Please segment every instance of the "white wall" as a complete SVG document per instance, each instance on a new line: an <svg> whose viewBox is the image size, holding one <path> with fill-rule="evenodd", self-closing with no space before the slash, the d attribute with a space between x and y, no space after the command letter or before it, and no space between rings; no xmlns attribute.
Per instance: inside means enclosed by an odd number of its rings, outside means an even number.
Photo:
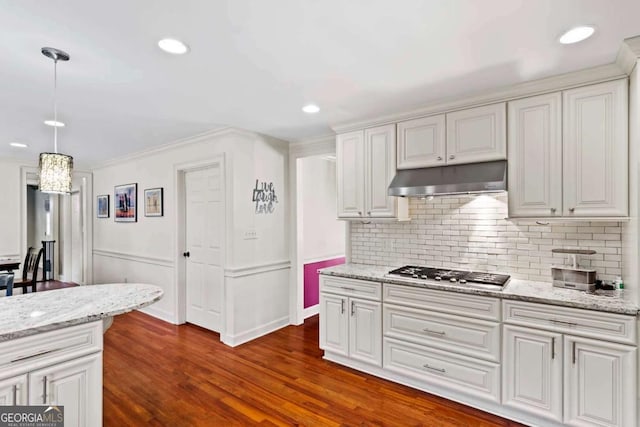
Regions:
<svg viewBox="0 0 640 427"><path fill-rule="evenodd" d="M302 197L303 221L303 250L304 262L320 260L344 255L345 249L345 221L337 221L336 172L336 166L335 161L328 160L326 156L314 156L300 159L301 186L298 197Z"/></svg>
<svg viewBox="0 0 640 427"><path fill-rule="evenodd" d="M0 159L0 183L2 183L2 199L4 203L4 208L0 210L0 258L22 258L20 242L21 218L21 169L22 163L8 159Z"/></svg>
<svg viewBox="0 0 640 427"><path fill-rule="evenodd" d="M183 248L177 247L176 219L177 211L177 170L190 163L207 161L221 155L225 156L225 177L227 198L225 284L226 330L221 334L223 341L233 345L288 324L288 277L289 273L288 240L287 172L288 156L287 144L281 141L249 132L228 129L193 138L176 144L115 161L94 170L93 195L111 194L110 218L102 219L94 218L94 278L96 283L113 282L147 282L163 287L165 294L162 300L146 309L148 313L175 323L180 321L179 293L180 281L178 274ZM138 223L115 223L113 216L113 197L114 185L138 183ZM278 200L273 214L256 214L252 195L256 180L273 182ZM164 217L144 217L142 198L144 188L164 187ZM257 239L245 239L245 233L251 230L257 231Z"/></svg>

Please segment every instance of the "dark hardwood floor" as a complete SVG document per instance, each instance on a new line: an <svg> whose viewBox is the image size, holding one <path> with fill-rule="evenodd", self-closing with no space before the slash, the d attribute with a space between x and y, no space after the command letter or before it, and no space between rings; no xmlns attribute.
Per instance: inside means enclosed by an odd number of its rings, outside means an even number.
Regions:
<svg viewBox="0 0 640 427"><path fill-rule="evenodd" d="M193 325L174 326L138 312L116 317L112 328L105 333L104 364L104 426L224 426L235 425L372 426L489 427L494 426L513 427L519 424L425 393L322 360L322 352L318 347L318 316L308 319L303 326L290 326L269 335L235 348L228 347L219 342L219 335Z"/></svg>

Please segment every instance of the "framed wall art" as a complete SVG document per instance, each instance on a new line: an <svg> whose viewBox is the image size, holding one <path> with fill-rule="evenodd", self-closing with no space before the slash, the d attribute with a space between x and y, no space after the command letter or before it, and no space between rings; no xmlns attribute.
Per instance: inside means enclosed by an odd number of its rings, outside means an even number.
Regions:
<svg viewBox="0 0 640 427"><path fill-rule="evenodd" d="M120 185L115 187L114 196L114 220L117 222L137 222L137 183L130 184Z"/></svg>
<svg viewBox="0 0 640 427"><path fill-rule="evenodd" d="M97 218L109 218L109 195L98 195L97 198Z"/></svg>
<svg viewBox="0 0 640 427"><path fill-rule="evenodd" d="M149 189L144 189L144 195L145 217L159 217L163 216L163 188L153 188Z"/></svg>

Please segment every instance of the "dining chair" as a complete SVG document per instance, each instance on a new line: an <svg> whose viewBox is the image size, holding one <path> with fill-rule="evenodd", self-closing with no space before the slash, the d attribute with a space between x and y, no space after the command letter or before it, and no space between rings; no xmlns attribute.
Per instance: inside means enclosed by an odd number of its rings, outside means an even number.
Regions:
<svg viewBox="0 0 640 427"><path fill-rule="evenodd" d="M40 262L42 258L43 252L42 247L34 257L33 253L29 260L25 259L28 263L25 269L26 273L23 271L23 280L19 281L13 283L13 288L22 288L22 293L26 293L28 287L31 287L31 292L37 292L37 285L38 273Z"/></svg>
<svg viewBox="0 0 640 427"><path fill-rule="evenodd" d="M0 290L6 290L6 292L5 296L12 296L13 290L14 274L12 273L0 273Z"/></svg>

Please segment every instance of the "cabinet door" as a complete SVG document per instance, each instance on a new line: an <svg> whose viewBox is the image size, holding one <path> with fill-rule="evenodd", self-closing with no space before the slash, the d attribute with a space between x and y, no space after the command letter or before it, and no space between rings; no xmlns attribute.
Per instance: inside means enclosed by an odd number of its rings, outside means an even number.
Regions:
<svg viewBox="0 0 640 427"><path fill-rule="evenodd" d="M446 148L445 131L445 114L438 115L406 121L398 123L397 142L397 169L407 169L438 166L445 165L445 152Z"/></svg>
<svg viewBox="0 0 640 427"><path fill-rule="evenodd" d="M503 353L503 405L526 411L545 418L562 421L562 335L555 333L532 329L505 325L504 330Z"/></svg>
<svg viewBox="0 0 640 427"><path fill-rule="evenodd" d="M90 427L102 425L102 354L98 353L31 372L29 376L29 403L35 405L43 404L64 405L65 427Z"/></svg>
<svg viewBox="0 0 640 427"><path fill-rule="evenodd" d="M508 102L508 170L509 216L515 217L520 216L542 217L562 215L562 113L560 92Z"/></svg>
<svg viewBox="0 0 640 427"><path fill-rule="evenodd" d="M501 103L449 113L446 115L447 129L446 139L447 143L447 164L457 164L490 161L506 159L506 103Z"/></svg>
<svg viewBox="0 0 640 427"><path fill-rule="evenodd" d="M576 337L565 336L564 406L565 424L573 426L629 426L636 425L636 407L637 389L636 374L637 352L635 347Z"/></svg>
<svg viewBox="0 0 640 427"><path fill-rule="evenodd" d="M368 129L364 131L365 145L365 205L367 217L374 217L391 218L395 217L395 197L388 196L388 187L396 172L396 135L395 124Z"/></svg>
<svg viewBox="0 0 640 427"><path fill-rule="evenodd" d="M382 366L382 304L379 302L374 302L356 299L350 299L349 344L349 354L352 359L374 364L378 366Z"/></svg>
<svg viewBox="0 0 640 427"><path fill-rule="evenodd" d="M0 381L0 406L24 405L28 405L27 396L28 382L26 374L6 379Z"/></svg>
<svg viewBox="0 0 640 427"><path fill-rule="evenodd" d="M564 215L573 216L628 216L628 147L627 124L627 80L619 80L575 89L564 92L563 108L564 112L564 187Z"/></svg>
<svg viewBox="0 0 640 427"><path fill-rule="evenodd" d="M365 204L364 181L365 176L364 165L365 160L364 155L364 131L358 131L337 136L336 145L337 193L338 218L357 218L362 217L365 211Z"/></svg>
<svg viewBox="0 0 640 427"><path fill-rule="evenodd" d="M346 312L348 303L348 297L334 295L321 293L320 298L320 319L319 332L320 348L335 353L348 357L348 317Z"/></svg>

